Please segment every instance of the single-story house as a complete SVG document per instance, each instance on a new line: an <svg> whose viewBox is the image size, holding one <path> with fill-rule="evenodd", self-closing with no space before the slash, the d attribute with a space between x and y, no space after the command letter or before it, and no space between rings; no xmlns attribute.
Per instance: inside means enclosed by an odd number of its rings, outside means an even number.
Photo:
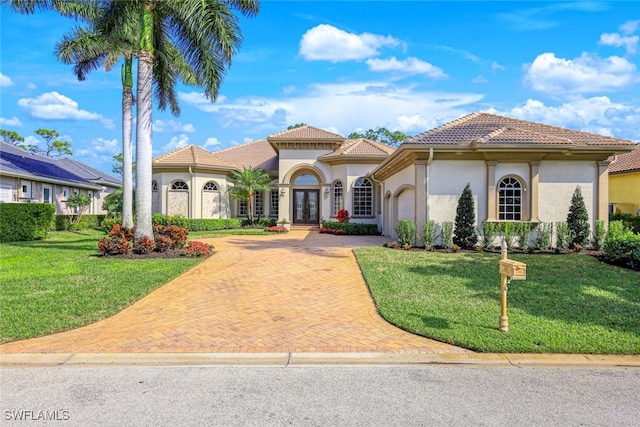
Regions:
<svg viewBox="0 0 640 427"><path fill-rule="evenodd" d="M629 153L615 156L610 159L609 174L609 209L610 213L627 213L640 215L640 145L639 148Z"/></svg>
<svg viewBox="0 0 640 427"><path fill-rule="evenodd" d="M69 213L64 202L69 195L75 193L88 195L91 199L88 214L106 214L102 207L104 198L123 186L119 179L80 162L68 158L56 159L29 152L0 140L0 201L5 203L28 202L52 203L56 205L56 214L61 215Z"/></svg>
<svg viewBox="0 0 640 427"><path fill-rule="evenodd" d="M229 197L231 171L247 166L261 167L272 177L270 191L255 194L255 215L289 220L294 224L315 224L335 217L339 209L348 209L354 222L375 223L385 235L395 236L394 227L399 219L415 221L420 234L425 220L454 221L458 199L466 184L470 182L475 201L477 222L500 221L557 222L566 220L572 195L576 187L580 185L591 221L608 218L608 157L634 150L634 142L484 113L474 113L406 140L398 149L367 139L349 140L340 135L310 126L304 126L274 134L264 139L210 153L199 147L191 145L153 159L153 212L184 215L193 218L245 217L247 204Z"/></svg>

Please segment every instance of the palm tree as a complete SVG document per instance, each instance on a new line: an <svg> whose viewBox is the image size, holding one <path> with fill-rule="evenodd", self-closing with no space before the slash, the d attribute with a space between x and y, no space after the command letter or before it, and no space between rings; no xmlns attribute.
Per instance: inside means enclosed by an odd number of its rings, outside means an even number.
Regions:
<svg viewBox="0 0 640 427"><path fill-rule="evenodd" d="M62 40L56 44L55 53L59 60L67 64L74 64L74 73L80 81L85 80L88 73L102 66L109 72L122 56L123 57L122 74L122 167L123 188L122 205L122 225L129 228L133 227L133 205L132 201L133 185L132 173L133 167L132 153L133 93L133 81L132 64L135 53L135 34L127 34L123 31L119 34L114 34L107 36L93 28L76 27L72 32L64 35ZM121 27L122 31L127 27Z"/></svg>
<svg viewBox="0 0 640 427"><path fill-rule="evenodd" d="M243 167L242 171L233 171L232 174L231 180L235 186L230 191L231 196L237 199L247 201L247 218L252 225L254 221L253 215L254 211L254 193L257 191L263 191L270 190L268 184L271 179L265 171L259 168L251 167Z"/></svg>
<svg viewBox="0 0 640 427"><path fill-rule="evenodd" d="M106 11L99 26L108 34L117 32L120 27L129 23L133 16L141 16L139 47L137 54L138 62L137 87L136 172L136 238L147 237L153 239L151 216L152 122L152 88L160 96L158 107L163 110L169 104L173 112L179 112L175 90L176 79L180 78L183 82L203 88L206 97L215 101L224 74L241 42L241 38L236 16L231 11L236 9L246 16L253 16L259 11L259 0L141 0L113 1L107 2ZM170 65L177 62L183 62L188 66L189 74Z"/></svg>
<svg viewBox="0 0 640 427"><path fill-rule="evenodd" d="M225 72L241 42L240 29L233 9L246 16L253 16L258 13L260 0L102 0L103 13L95 22L95 27L106 35L117 34L124 28L137 28L139 32L137 93L136 166L136 238L146 237L153 240L151 217L152 115L152 90L154 88L160 110L170 106L173 114L180 114L175 89L178 78L187 84L201 87L208 99L215 101ZM85 0L66 1L62 0L11 0L12 9L24 13L33 13L36 8L53 9L66 16L83 17L84 7L92 2ZM186 68L174 67L178 63L186 64Z"/></svg>

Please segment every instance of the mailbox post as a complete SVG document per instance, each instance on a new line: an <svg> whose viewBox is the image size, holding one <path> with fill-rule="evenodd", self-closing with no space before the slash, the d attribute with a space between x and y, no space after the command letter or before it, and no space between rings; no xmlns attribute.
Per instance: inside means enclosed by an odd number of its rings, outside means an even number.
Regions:
<svg viewBox="0 0 640 427"><path fill-rule="evenodd" d="M500 289L501 287L501 312L499 322L499 331L508 332L509 328L507 312L507 291L510 280L526 280L526 264L517 261L511 260L507 258L507 247L505 242L503 242L501 248L501 258L499 264L499 269L501 276Z"/></svg>

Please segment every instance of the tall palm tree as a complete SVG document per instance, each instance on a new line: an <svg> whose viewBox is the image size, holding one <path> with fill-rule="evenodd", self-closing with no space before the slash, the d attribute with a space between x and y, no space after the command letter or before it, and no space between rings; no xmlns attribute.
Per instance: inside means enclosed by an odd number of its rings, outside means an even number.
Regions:
<svg viewBox="0 0 640 427"><path fill-rule="evenodd" d="M123 26L132 27L132 21L139 20L138 78L137 83L136 176L136 239L144 236L153 239L151 219L152 113L153 106L152 92L154 88L160 109L171 108L172 113L180 114L174 87L178 79L187 84L201 87L208 99L215 101L225 72L241 42L240 28L234 10L245 16L253 16L258 13L260 0L103 0L99 3L104 7L104 12L95 23L97 28L105 34L117 34ZM10 0L13 9L23 13L32 13L38 8L54 9L66 16L82 16L84 5L94 3L88 0L76 0L69 2L62 0ZM189 72L176 68L170 64L185 63Z"/></svg>
<svg viewBox="0 0 640 427"><path fill-rule="evenodd" d="M136 239L145 236L152 239L151 208L152 124L152 89L158 96L160 92L158 107L163 110L168 104L174 112L179 112L175 90L176 79L203 88L205 96L212 100L216 100L222 79L241 41L240 30L232 8L247 16L253 16L259 12L259 0L139 0L117 1L107 2L105 13L99 27L108 34L117 32L119 27L130 22L133 16L141 16L139 47L137 54L138 62L137 87L136 172ZM185 74L170 65L175 62L183 62L188 65L190 73ZM176 61L176 57L182 58L182 61ZM153 75L159 76L154 81Z"/></svg>
<svg viewBox="0 0 640 427"><path fill-rule="evenodd" d="M133 95L133 78L132 65L135 52L135 32L125 33L126 27L121 27L119 34L112 34L108 36L91 27L76 27L73 31L64 35L62 40L56 44L55 53L59 60L67 64L74 64L74 73L81 82L86 79L87 74L101 66L110 71L120 58L124 58L122 69L122 153L123 166L122 175L123 180L122 211L122 225L129 228L133 227L133 205L132 201L133 185L132 172L133 168L132 151Z"/></svg>
<svg viewBox="0 0 640 427"><path fill-rule="evenodd" d="M230 191L231 196L237 199L247 201L247 218L252 225L254 221L253 215L254 213L254 193L258 191L263 191L270 190L268 184L271 179L265 171L259 168L251 167L243 167L242 171L233 171L232 174L231 180L235 186Z"/></svg>

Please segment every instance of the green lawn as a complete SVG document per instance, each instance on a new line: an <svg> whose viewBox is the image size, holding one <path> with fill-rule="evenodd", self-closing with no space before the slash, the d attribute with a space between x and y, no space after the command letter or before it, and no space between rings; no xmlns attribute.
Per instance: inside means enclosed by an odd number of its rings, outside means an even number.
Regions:
<svg viewBox="0 0 640 427"><path fill-rule="evenodd" d="M97 242L105 233L95 230L85 230L78 232L52 232L47 240L41 241L0 244L0 343L45 335L75 328L106 318L120 311L147 294L200 262L203 259L191 258L134 260L98 257Z"/></svg>
<svg viewBox="0 0 640 427"><path fill-rule="evenodd" d="M499 254L440 253L394 250L378 247L356 249L356 256L380 313L390 322L410 332L482 352L527 352L621 354L640 354L640 273L602 263L591 256L578 254L558 255L537 255L514 254L509 257L527 263L527 281L511 281L508 293L508 311L510 331L506 333L498 331L500 303L498 263Z"/></svg>

